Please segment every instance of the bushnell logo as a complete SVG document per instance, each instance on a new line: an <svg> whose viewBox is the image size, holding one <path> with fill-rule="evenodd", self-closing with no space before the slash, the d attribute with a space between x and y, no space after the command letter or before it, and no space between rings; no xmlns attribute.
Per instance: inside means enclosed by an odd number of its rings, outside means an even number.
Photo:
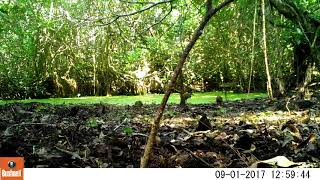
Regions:
<svg viewBox="0 0 320 180"><path fill-rule="evenodd" d="M0 157L0 180L23 180L24 160L24 158L22 157Z"/></svg>
<svg viewBox="0 0 320 180"><path fill-rule="evenodd" d="M12 168L16 167L16 163L13 161L9 161L8 163L8 167L11 168Z"/></svg>

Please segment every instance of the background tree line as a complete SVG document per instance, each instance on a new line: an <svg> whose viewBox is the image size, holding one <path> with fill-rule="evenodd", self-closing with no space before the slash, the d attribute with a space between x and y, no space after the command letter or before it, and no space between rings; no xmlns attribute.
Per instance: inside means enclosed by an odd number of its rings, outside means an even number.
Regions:
<svg viewBox="0 0 320 180"><path fill-rule="evenodd" d="M4 99L59 97L74 96L79 93L83 95L128 95L150 93L163 93L176 65L180 53L190 39L197 24L206 11L203 0L177 0L153 2L143 0L135 1L125 1L119 0L109 1L97 0L91 1L69 0L38 0L34 1L22 0L11 1L5 0L0 2L0 96ZM223 9L211 20L197 43L191 52L182 74L182 84L191 91L206 91L228 89L241 92L265 90L267 78L265 74L265 67L262 47L262 17L260 1L240 0ZM273 88L277 90L281 84L288 89L294 89L305 80L306 72L310 72L311 79L308 84L319 81L317 68L319 57L320 32L319 27L320 11L319 2L315 0L286 1L301 9L301 14L290 17L290 13L282 12L277 0L272 0L266 3L266 34L270 73L272 77ZM298 24L294 22L295 18L299 18ZM217 1L212 4L216 5L221 1ZM306 32L306 27L311 32Z"/></svg>

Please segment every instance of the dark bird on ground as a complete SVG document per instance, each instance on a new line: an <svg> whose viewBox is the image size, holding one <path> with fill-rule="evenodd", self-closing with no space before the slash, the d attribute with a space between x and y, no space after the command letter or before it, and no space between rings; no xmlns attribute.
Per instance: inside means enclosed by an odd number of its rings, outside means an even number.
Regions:
<svg viewBox="0 0 320 180"><path fill-rule="evenodd" d="M198 123L198 128L197 126L196 131L203 131L210 130L212 128L209 120L207 117L207 115L203 113Z"/></svg>
<svg viewBox="0 0 320 180"><path fill-rule="evenodd" d="M222 97L221 96L217 96L216 99L216 104L221 105L223 101Z"/></svg>

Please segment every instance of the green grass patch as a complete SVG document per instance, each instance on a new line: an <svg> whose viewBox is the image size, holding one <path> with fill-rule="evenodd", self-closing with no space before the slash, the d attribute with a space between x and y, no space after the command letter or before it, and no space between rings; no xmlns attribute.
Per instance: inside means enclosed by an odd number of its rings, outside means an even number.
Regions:
<svg viewBox="0 0 320 180"><path fill-rule="evenodd" d="M102 103L122 105L131 105L135 103L135 101L139 100L146 104L160 104L164 94L146 94L148 95L138 96L94 96L67 98L59 98L37 99L15 100L0 100L0 104L12 103L17 102L26 103L35 102L55 104L93 104ZM215 97L219 95L223 97L224 100L232 101L236 100L247 99L260 98L267 97L267 94L263 93L250 93L249 95L245 93L241 94L237 93L228 93L226 98L224 92L206 92L204 93L194 93L190 99L188 99L187 103L194 104L211 104L215 102ZM177 104L181 101L178 93L173 93L169 99L169 103Z"/></svg>

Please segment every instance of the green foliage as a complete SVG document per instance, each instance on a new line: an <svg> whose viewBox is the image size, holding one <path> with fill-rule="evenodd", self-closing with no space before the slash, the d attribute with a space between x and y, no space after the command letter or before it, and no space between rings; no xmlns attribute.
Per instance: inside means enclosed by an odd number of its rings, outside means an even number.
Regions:
<svg viewBox="0 0 320 180"><path fill-rule="evenodd" d="M132 3L124 1L67 1L63 0L55 1L38 0L33 2L29 1L0 1L0 98L5 99L18 99L60 97L73 97L79 93L83 96L103 95L134 95L142 91L159 93L164 92L164 86L169 80L175 67L182 49L186 46L205 11L204 1L198 0L173 1L172 3L164 3L142 12L129 16L124 16L150 6L146 3ZM252 78L252 90L264 90L266 77L264 71L263 57L259 42L261 38L261 20L259 7L251 1L241 0L225 8L214 17L192 51L183 71L185 84L195 90L202 91L223 90L220 86L225 83L233 83L238 85L242 91L247 91L253 50L254 62ZM293 64L293 47L292 42L301 40L304 36L303 32L297 27L274 11L270 11L268 15L270 22L267 27L268 53L271 60L270 67L272 76L284 79L292 72ZM295 2L313 16L319 19L320 13L317 0L300 0ZM254 7L258 7L258 14L256 24L255 49L252 49L253 25ZM136 72L143 68L147 69L145 76L140 79L136 79ZM125 15L114 21L117 15ZM222 1L213 1L215 6Z"/></svg>
<svg viewBox="0 0 320 180"><path fill-rule="evenodd" d="M123 132L127 135L132 135L134 131L131 127L125 127L124 129L123 127Z"/></svg>
<svg viewBox="0 0 320 180"><path fill-rule="evenodd" d="M93 117L94 118L89 118L86 122L86 126L90 128L97 128L98 127L98 123L97 118Z"/></svg>

